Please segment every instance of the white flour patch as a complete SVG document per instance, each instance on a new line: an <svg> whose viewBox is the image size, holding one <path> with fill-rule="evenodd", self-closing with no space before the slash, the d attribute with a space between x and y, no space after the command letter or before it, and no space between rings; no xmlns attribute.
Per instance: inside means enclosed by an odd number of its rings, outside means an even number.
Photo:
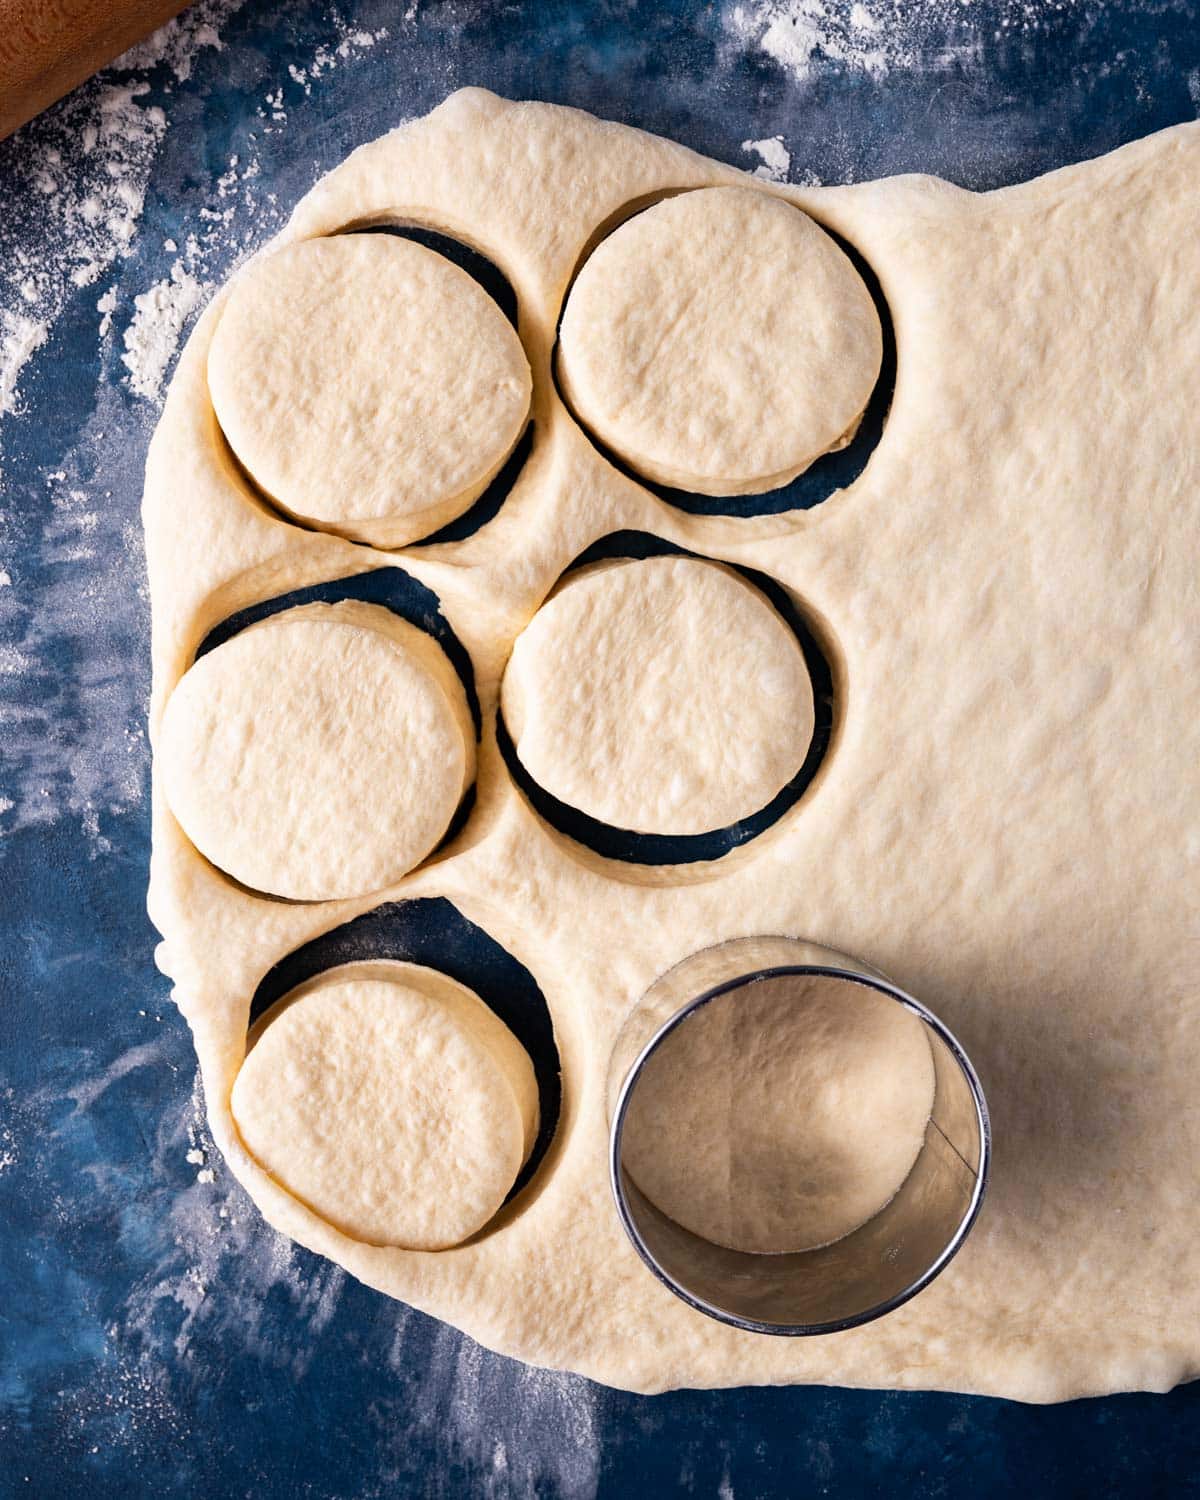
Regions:
<svg viewBox="0 0 1200 1500"><path fill-rule="evenodd" d="M164 109L148 100L151 72L161 64L169 66L177 79L186 79L198 51L221 45L216 29L240 4L242 0L202 0L0 145L10 191L0 223L0 446L4 418L21 413L20 381L24 371L78 291L94 284L110 266L131 253L144 204L147 181L168 126ZM97 308L107 334L113 308Z"/></svg>
<svg viewBox="0 0 1200 1500"><path fill-rule="evenodd" d="M4 308L0 310L0 417L18 412L18 382L21 371L35 351L45 343L48 335L48 325L14 309Z"/></svg>
<svg viewBox="0 0 1200 1500"><path fill-rule="evenodd" d="M419 1358L423 1379L405 1412L409 1420L438 1437L472 1478L473 1493L498 1500L515 1495L552 1494L568 1500L592 1500L599 1490L600 1448L597 1388L579 1376L539 1369L487 1353L471 1339L449 1326L414 1322L409 1308L397 1307L396 1333L387 1363L398 1373L410 1372ZM408 1348L419 1337L418 1351Z"/></svg>
<svg viewBox="0 0 1200 1500"><path fill-rule="evenodd" d="M37 608L30 608L23 586L0 588L0 638L5 642L0 683L0 790L8 804L3 833L50 822L69 812L80 819L93 855L110 852L100 821L141 804L149 761L144 727L148 686L145 646L147 607L144 558L135 516L141 483L141 452L133 445L106 439L128 425L128 413L117 390L101 382L92 413L64 467L23 488L19 501L0 515L0 555L20 551L37 557Z"/></svg>
<svg viewBox="0 0 1200 1500"><path fill-rule="evenodd" d="M206 288L185 269L182 262L176 260L168 277L134 298L135 314L124 334L125 351L121 360L130 372L130 384L137 394L151 400L159 399L165 374L175 352L185 323L204 298Z"/></svg>
<svg viewBox="0 0 1200 1500"><path fill-rule="evenodd" d="M1187 84L1189 96L1197 115L1200 116L1200 68L1190 70L1187 76Z"/></svg>
<svg viewBox="0 0 1200 1500"><path fill-rule="evenodd" d="M318 81L336 69L339 63L374 47L388 38L389 32L385 26L374 31L350 27L335 16L334 23L338 33L338 41L318 47L310 63L304 68L289 64L288 73L294 83L304 90L305 95L311 95L313 82ZM282 92L277 98L268 94L267 101L273 109L282 111Z"/></svg>
<svg viewBox="0 0 1200 1500"><path fill-rule="evenodd" d="M873 0L846 5L842 0L755 0L730 7L725 18L726 29L737 44L748 51L758 50L772 58L799 82L826 72L858 73L879 80L895 69L943 70L977 61L982 53L982 15L973 11L968 0Z"/></svg>
<svg viewBox="0 0 1200 1500"><path fill-rule="evenodd" d="M791 156L780 135L770 138L759 140L747 140L742 142L742 150L758 154L761 163L753 169L753 175L771 181L784 182L788 180L791 164Z"/></svg>
<svg viewBox="0 0 1200 1500"><path fill-rule="evenodd" d="M148 71L163 62L169 66L177 81L184 82L191 76L193 61L202 49L223 50L218 28L243 4L245 0L202 0L191 5L180 15L168 21L149 37L133 46L112 65L115 70L131 72Z"/></svg>
<svg viewBox="0 0 1200 1500"><path fill-rule="evenodd" d="M102 342L106 338L111 329L114 315L117 305L117 291L115 286L108 289L97 301L96 310L102 314L99 326L99 336Z"/></svg>
<svg viewBox="0 0 1200 1500"><path fill-rule="evenodd" d="M0 1120L0 1175L18 1163L19 1157L16 1137L13 1131L5 1121Z"/></svg>

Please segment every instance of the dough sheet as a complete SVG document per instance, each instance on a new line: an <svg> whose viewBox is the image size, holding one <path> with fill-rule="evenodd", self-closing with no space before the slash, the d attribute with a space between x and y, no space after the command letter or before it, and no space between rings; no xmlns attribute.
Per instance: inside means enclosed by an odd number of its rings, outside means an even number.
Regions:
<svg viewBox="0 0 1200 1500"><path fill-rule="evenodd" d="M320 903L273 901L241 889L200 857L169 813L156 767L150 912L164 939L159 956L194 1035L213 1132L228 1164L274 1226L384 1292L455 1324L494 1351L634 1390L797 1382L981 1392L1041 1402L1125 1389L1164 1390L1200 1371L1200 996L1197 992L1200 732L1198 607L1200 259L1192 224L1200 163L1200 125L1184 125L1033 182L978 196L925 176L822 189L762 183L667 141L565 109L463 90L426 117L357 150L300 201L280 245L368 225L417 223L469 242L501 268L515 290L532 381L533 447L497 514L466 539L384 553L290 521L254 493L220 436L206 380L206 360L229 290L217 294L184 349L148 459L144 514L153 614L152 734L204 635L233 613L292 590L384 566L400 566L430 590L471 658L482 717L475 804L458 837L382 893ZM829 1337L784 1339L743 1333L697 1314L653 1279L621 1232L606 1178L606 1067L624 1015L653 979L696 948L753 932L796 934L863 957L920 998L958 1035L981 1074L995 1130L993 1177L979 1222L950 1268L914 1300L875 1323ZM551 361L563 298L587 249L636 208L664 194L734 184L796 204L854 248L878 278L896 337L896 392L881 438L859 478L815 508L747 519L689 512L615 469L571 417L556 391ZM468 1243L433 1253L370 1245L346 1235L286 1191L245 1149L230 1111L256 986L286 954L387 900L444 897L530 969L550 1006L564 1094L555 1138L530 1182ZM770 577L820 626L835 671L835 733L817 779L772 828L718 862L663 870L603 859L543 823L515 786L496 746L498 687L513 643L575 559L600 538L629 529Z"/></svg>

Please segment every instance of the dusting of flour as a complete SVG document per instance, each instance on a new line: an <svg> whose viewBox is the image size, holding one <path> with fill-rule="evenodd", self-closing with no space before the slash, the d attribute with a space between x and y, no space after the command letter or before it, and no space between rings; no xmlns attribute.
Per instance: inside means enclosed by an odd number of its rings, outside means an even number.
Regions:
<svg viewBox="0 0 1200 1500"><path fill-rule="evenodd" d="M183 327L204 298L205 286L185 269L183 262L175 261L167 279L158 282L134 299L135 314L124 334L125 351L121 360L128 369L131 387L137 394L152 400L159 396L166 371L178 344Z"/></svg>
<svg viewBox="0 0 1200 1500"><path fill-rule="evenodd" d="M768 181L787 182L791 166L791 155L785 144L782 135L760 140L747 140L742 142L742 150L756 154L760 159L760 164L753 169L753 175Z"/></svg>
<svg viewBox="0 0 1200 1500"><path fill-rule="evenodd" d="M179 82L188 78L198 52L221 47L218 28L243 0L198 0L190 9L0 145L12 189L0 219L0 419L22 412L21 377L31 358L49 341L55 324L80 291L95 284L112 265L131 254L151 170L169 125L163 106L151 100L151 73L162 66Z"/></svg>
<svg viewBox="0 0 1200 1500"><path fill-rule="evenodd" d="M803 82L831 70L879 79L899 69L938 71L979 61L983 47L985 17L969 0L837 0L750 0L732 6L725 14L725 27L740 49L760 51L776 61L796 81ZM1002 29L1035 27L1042 0L1011 0L1001 21ZM994 10L989 9L988 29L994 28Z"/></svg>

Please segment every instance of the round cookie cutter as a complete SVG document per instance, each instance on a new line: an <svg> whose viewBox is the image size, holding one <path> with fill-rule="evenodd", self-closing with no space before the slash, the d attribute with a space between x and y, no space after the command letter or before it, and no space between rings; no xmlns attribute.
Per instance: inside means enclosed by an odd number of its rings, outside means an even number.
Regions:
<svg viewBox="0 0 1200 1500"><path fill-rule="evenodd" d="M987 1183L991 1151L990 1119L980 1081L964 1050L946 1026L922 1004L866 963L818 944L785 937L752 937L730 941L691 955L659 978L633 1008L616 1041L609 1071L610 1178L619 1218L640 1257L661 1282L696 1310L745 1331L791 1336L837 1332L877 1319L912 1298L944 1269L965 1240L978 1214ZM864 988L898 1003L923 1023L934 1063L934 1104L916 1162L893 1197L868 1221L836 1242L805 1251L767 1254L734 1250L708 1241L667 1217L642 1193L623 1164L630 1103L648 1061L684 1021L702 1007L722 1002L754 982L789 975L813 977L844 989L847 1004Z"/></svg>

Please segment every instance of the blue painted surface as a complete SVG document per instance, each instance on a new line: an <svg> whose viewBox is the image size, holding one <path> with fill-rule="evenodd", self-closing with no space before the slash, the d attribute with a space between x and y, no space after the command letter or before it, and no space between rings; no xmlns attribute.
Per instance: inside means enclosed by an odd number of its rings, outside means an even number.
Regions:
<svg viewBox="0 0 1200 1500"><path fill-rule="evenodd" d="M103 88L144 81L146 199L131 244L91 286L59 288L47 340L20 372L19 409L0 423L5 481L0 520L0 831L0 1496L366 1497L384 1495L872 1495L1179 1495L1200 1493L1200 1387L1036 1409L993 1400L811 1389L684 1393L646 1400L526 1369L374 1294L268 1231L212 1153L195 1094L191 1043L150 960L155 937L142 911L148 852L147 609L136 527L140 467L157 406L131 389L121 356L137 293L164 277L191 232L198 275L218 282L241 250L264 239L303 190L354 146L467 82L578 105L667 134L722 159L753 166L743 141L782 135L794 173L836 182L925 169L975 188L998 185L1089 156L1196 114L1200 104L1200 17L1194 4L1139 0L1123 5L928 1L886 21L883 59L844 58L835 27L822 53L783 65L762 46L770 5L676 7L646 4L485 5L297 4L204 0L222 45L195 34L189 66L149 60L113 74L0 148L0 283L9 309L22 252L57 266L55 239L33 212L37 162L66 141L65 174L88 172L78 121L96 116ZM114 326L101 336L96 300L115 285ZM193 1151L217 1176L202 1183Z"/></svg>

